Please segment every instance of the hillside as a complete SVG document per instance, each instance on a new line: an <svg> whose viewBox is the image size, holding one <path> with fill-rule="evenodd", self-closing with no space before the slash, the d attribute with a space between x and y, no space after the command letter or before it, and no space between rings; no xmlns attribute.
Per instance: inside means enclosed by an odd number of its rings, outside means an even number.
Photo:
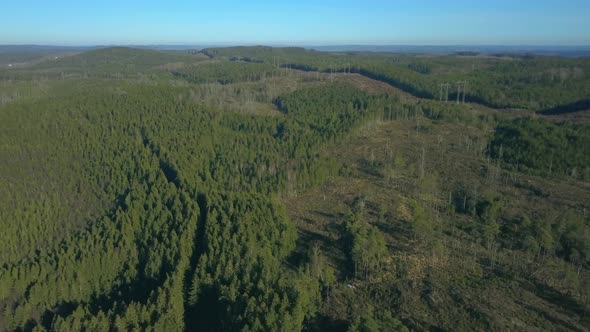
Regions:
<svg viewBox="0 0 590 332"><path fill-rule="evenodd" d="M42 69L56 67L85 67L90 68L110 65L118 67L122 67L130 65L136 66L140 69L148 69L152 67L166 63L180 61L185 59L189 56L150 50L125 47L109 47L86 52L69 57L63 57L52 62L40 64L32 69Z"/></svg>
<svg viewBox="0 0 590 332"><path fill-rule="evenodd" d="M59 54L45 59L27 68L11 68L0 71L0 75L7 79L23 80L83 78L136 78L148 75L156 75L168 66L175 67L204 60L204 57L195 56L186 52L160 51L123 47L111 47L107 48L101 48L73 55L69 54Z"/></svg>
<svg viewBox="0 0 590 332"><path fill-rule="evenodd" d="M536 112L537 106L586 99L587 60L554 58L529 59L353 53L328 53L291 48L246 47L188 52L164 52L117 47L98 49L21 68L0 71L0 251L0 331L150 330L259 331L590 330L590 170L588 163L590 128L584 121ZM527 109L498 109L474 96L458 101L436 98L438 82L453 79L485 82L491 94L518 91L504 96L505 103ZM561 67L567 68L572 80L520 81Z"/></svg>
<svg viewBox="0 0 590 332"><path fill-rule="evenodd" d="M340 53L320 52L295 48L270 48L258 46L217 49L204 49L203 53L210 56L253 61L262 61L284 67L314 71L318 70L324 72L353 72L391 84L418 97L441 100L450 100L463 99L463 93L466 100L497 108L520 108L536 110L548 109L578 102L590 94L590 84L587 74L590 68L590 58L571 59L543 56L513 56L509 54L496 56L469 55L427 56L386 53L354 52ZM460 85L456 82L467 82Z"/></svg>

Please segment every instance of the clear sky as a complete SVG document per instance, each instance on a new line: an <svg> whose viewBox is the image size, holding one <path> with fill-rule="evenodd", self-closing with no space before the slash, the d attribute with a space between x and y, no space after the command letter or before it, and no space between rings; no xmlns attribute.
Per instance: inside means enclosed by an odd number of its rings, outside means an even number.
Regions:
<svg viewBox="0 0 590 332"><path fill-rule="evenodd" d="M590 0L346 0L248 1L210 0L206 1L142 0L8 0L0 2L0 44L102 45L125 44L189 44L193 45L222 44L321 45L363 44L368 45L486 45L590 45Z"/></svg>

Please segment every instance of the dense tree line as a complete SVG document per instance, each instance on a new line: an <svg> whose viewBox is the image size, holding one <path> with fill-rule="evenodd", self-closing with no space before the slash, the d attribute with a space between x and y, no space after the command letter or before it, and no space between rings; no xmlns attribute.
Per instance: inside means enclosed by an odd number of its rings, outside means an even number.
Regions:
<svg viewBox="0 0 590 332"><path fill-rule="evenodd" d="M560 176L570 176L575 178L590 179L590 131L589 126L564 123L557 123L540 119L521 118L519 119L502 121L497 127L493 138L490 143L489 148L490 155L517 169L521 169L538 174L550 174Z"/></svg>
<svg viewBox="0 0 590 332"><path fill-rule="evenodd" d="M354 276L367 279L379 274L383 260L387 257L388 253L384 237L377 228L369 224L365 219L365 197L358 197L355 201L353 208L346 221L346 237L348 241L350 249L350 257L354 267Z"/></svg>
<svg viewBox="0 0 590 332"><path fill-rule="evenodd" d="M523 215L508 229L508 233L518 239L518 245L521 249L530 253L535 256L540 256L544 257L554 255L564 258L573 264L579 269L590 262L590 233L583 217L579 213L570 210L559 214L533 219L529 216Z"/></svg>
<svg viewBox="0 0 590 332"><path fill-rule="evenodd" d="M294 226L288 222L285 211L265 195L243 194L213 194L207 197L207 221L202 245L203 251L195 270L191 285L189 314L192 318L192 328L210 330L301 330L304 319L315 312L318 299L318 281L305 275L294 272L285 272L281 267L281 261L294 249L296 236Z"/></svg>
<svg viewBox="0 0 590 332"><path fill-rule="evenodd" d="M507 202L496 194L485 192L476 197L472 194L462 189L454 193L454 211L474 216L478 222L473 229L484 246L488 248L498 245L514 250L521 250L535 257L547 258L556 256L573 264L579 269L590 262L590 234L585 215L574 209L565 209L561 211L556 211L542 216L525 214L520 215L515 218L502 218Z"/></svg>
<svg viewBox="0 0 590 332"><path fill-rule="evenodd" d="M223 84L227 84L245 81L258 81L264 78L272 76L276 70L272 65L247 62L234 62L226 61L221 63L211 63L199 64L188 67L185 67L172 71L173 75L183 78L193 83L208 83L217 82Z"/></svg>

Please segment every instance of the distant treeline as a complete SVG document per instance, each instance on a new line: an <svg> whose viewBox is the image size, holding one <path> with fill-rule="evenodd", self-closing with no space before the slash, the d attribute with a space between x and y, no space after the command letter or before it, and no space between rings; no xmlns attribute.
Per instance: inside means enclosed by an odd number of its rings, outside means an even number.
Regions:
<svg viewBox="0 0 590 332"><path fill-rule="evenodd" d="M212 57L270 63L274 65L309 71L336 72L353 72L386 82L422 98L439 99L455 99L458 93L456 81L467 81L466 101L479 103L496 108L507 108L546 109L574 103L590 95L590 59L578 58L543 57L531 56L527 54L513 55L498 55L493 57L473 56L469 53L458 56L439 56L419 57L411 55L387 53L337 53L321 52L299 48L274 48L258 46L204 49L203 53ZM441 88L441 84L450 84L449 94Z"/></svg>

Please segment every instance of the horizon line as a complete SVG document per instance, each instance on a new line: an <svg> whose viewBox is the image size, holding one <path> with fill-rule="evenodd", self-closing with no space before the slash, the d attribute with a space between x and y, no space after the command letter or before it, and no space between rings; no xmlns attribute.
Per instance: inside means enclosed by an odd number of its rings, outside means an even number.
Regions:
<svg viewBox="0 0 590 332"><path fill-rule="evenodd" d="M86 44L73 44L29 43L10 43L4 44L0 43L0 46L29 46L52 47L101 47L124 46L229 46L257 46L280 47L340 47L344 46L351 47L558 47L562 48L585 47L590 48L590 44L530 44L526 43L520 44L498 44L494 43L486 44L463 44L459 43L439 44L399 44L393 43L389 44L375 43L377 44L349 43L334 44L310 43L249 43L206 42L202 43L108 43Z"/></svg>

